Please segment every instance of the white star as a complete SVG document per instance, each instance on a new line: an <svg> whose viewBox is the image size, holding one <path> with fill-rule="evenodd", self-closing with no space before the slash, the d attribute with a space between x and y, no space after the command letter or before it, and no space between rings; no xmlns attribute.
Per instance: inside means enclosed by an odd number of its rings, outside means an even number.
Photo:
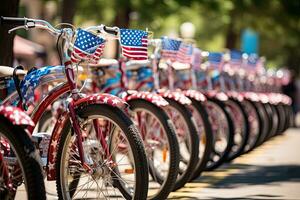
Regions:
<svg viewBox="0 0 300 200"><path fill-rule="evenodd" d="M54 170L55 163L51 163L47 165L49 166L48 167L49 171Z"/></svg>
<svg viewBox="0 0 300 200"><path fill-rule="evenodd" d="M117 99L113 99L112 102L113 105L115 105L119 103L119 100Z"/></svg>
<svg viewBox="0 0 300 200"><path fill-rule="evenodd" d="M52 145L55 149L56 147L58 143L57 144L57 140L53 140L51 143L51 147Z"/></svg>
<svg viewBox="0 0 300 200"><path fill-rule="evenodd" d="M55 160L57 153L57 151L55 149L52 153L53 159Z"/></svg>
<svg viewBox="0 0 300 200"><path fill-rule="evenodd" d="M106 97L103 99L103 103L107 103L109 99L110 98Z"/></svg>

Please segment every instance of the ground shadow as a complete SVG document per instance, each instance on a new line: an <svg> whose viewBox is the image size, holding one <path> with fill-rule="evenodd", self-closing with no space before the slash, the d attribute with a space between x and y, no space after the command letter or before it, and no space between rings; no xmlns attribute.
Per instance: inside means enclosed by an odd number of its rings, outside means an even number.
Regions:
<svg viewBox="0 0 300 200"><path fill-rule="evenodd" d="M252 185L271 184L275 184L279 182L284 182L289 181L296 182L300 182L300 165L286 165L264 166L251 165L241 164L236 164L232 163L229 168L236 169L242 169L237 172L230 175L210 186L213 188L233 188L240 187L243 185ZM204 175L193 182L207 182L205 181L211 177Z"/></svg>

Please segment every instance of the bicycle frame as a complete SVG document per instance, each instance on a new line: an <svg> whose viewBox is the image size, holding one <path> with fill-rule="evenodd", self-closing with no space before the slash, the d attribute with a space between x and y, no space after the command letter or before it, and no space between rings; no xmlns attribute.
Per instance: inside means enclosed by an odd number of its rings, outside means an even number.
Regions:
<svg viewBox="0 0 300 200"><path fill-rule="evenodd" d="M84 105L93 104L107 104L111 106L118 107L123 110L127 108L127 104L120 99L112 95L106 94L95 94L91 95L88 95L82 98L70 99L71 104L69 104L68 109L72 109L73 111L69 113L65 112L61 114L58 121L56 122L55 127L50 139L49 146L47 162L48 169L47 174L49 180L55 180L55 174L54 163L56 158L57 144L58 140L60 137L61 130L64 124L68 118L66 116L72 117L76 117L76 113L74 111L77 107ZM46 108L56 101L60 97L67 93L72 92L70 84L67 82L59 85L52 89L43 99L40 103L35 109L32 113L31 118L34 123L38 123L38 122L46 110ZM28 131L32 134L34 130L34 127L27 127ZM99 137L101 144L105 144L106 142L103 137ZM74 128L74 132L77 128L79 132L74 133L82 135L79 127ZM104 149L108 149L104 145ZM75 96L78 93L74 93ZM81 162L85 162L82 159Z"/></svg>

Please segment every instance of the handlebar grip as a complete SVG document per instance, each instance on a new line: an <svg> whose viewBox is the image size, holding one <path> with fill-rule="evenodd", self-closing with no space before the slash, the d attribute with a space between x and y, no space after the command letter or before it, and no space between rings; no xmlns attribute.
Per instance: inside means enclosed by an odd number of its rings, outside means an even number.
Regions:
<svg viewBox="0 0 300 200"><path fill-rule="evenodd" d="M110 27L104 26L104 28L103 28L105 32L108 32L106 33L117 35L118 33L118 31L116 27Z"/></svg>
<svg viewBox="0 0 300 200"><path fill-rule="evenodd" d="M23 18L11 17L5 17L1 16L0 21L1 19L1 23L0 24L3 25L10 25L19 26L26 25L27 21L28 21L27 18Z"/></svg>

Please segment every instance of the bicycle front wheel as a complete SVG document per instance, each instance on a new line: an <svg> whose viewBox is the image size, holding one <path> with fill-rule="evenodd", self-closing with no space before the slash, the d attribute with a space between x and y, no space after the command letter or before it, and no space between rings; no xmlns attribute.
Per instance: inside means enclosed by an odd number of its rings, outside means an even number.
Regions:
<svg viewBox="0 0 300 200"><path fill-rule="evenodd" d="M86 166L82 166L76 141L76 137L69 121L63 127L58 149L56 165L57 179L57 188L59 199L85 199L89 198L94 199L134 199L138 200L147 198L148 184L148 168L146 156L142 142L137 129L131 120L124 112L117 108L102 104L103 105L89 105L76 109L80 124L83 140L82 141L86 164L92 169L92 172L86 170Z"/></svg>

